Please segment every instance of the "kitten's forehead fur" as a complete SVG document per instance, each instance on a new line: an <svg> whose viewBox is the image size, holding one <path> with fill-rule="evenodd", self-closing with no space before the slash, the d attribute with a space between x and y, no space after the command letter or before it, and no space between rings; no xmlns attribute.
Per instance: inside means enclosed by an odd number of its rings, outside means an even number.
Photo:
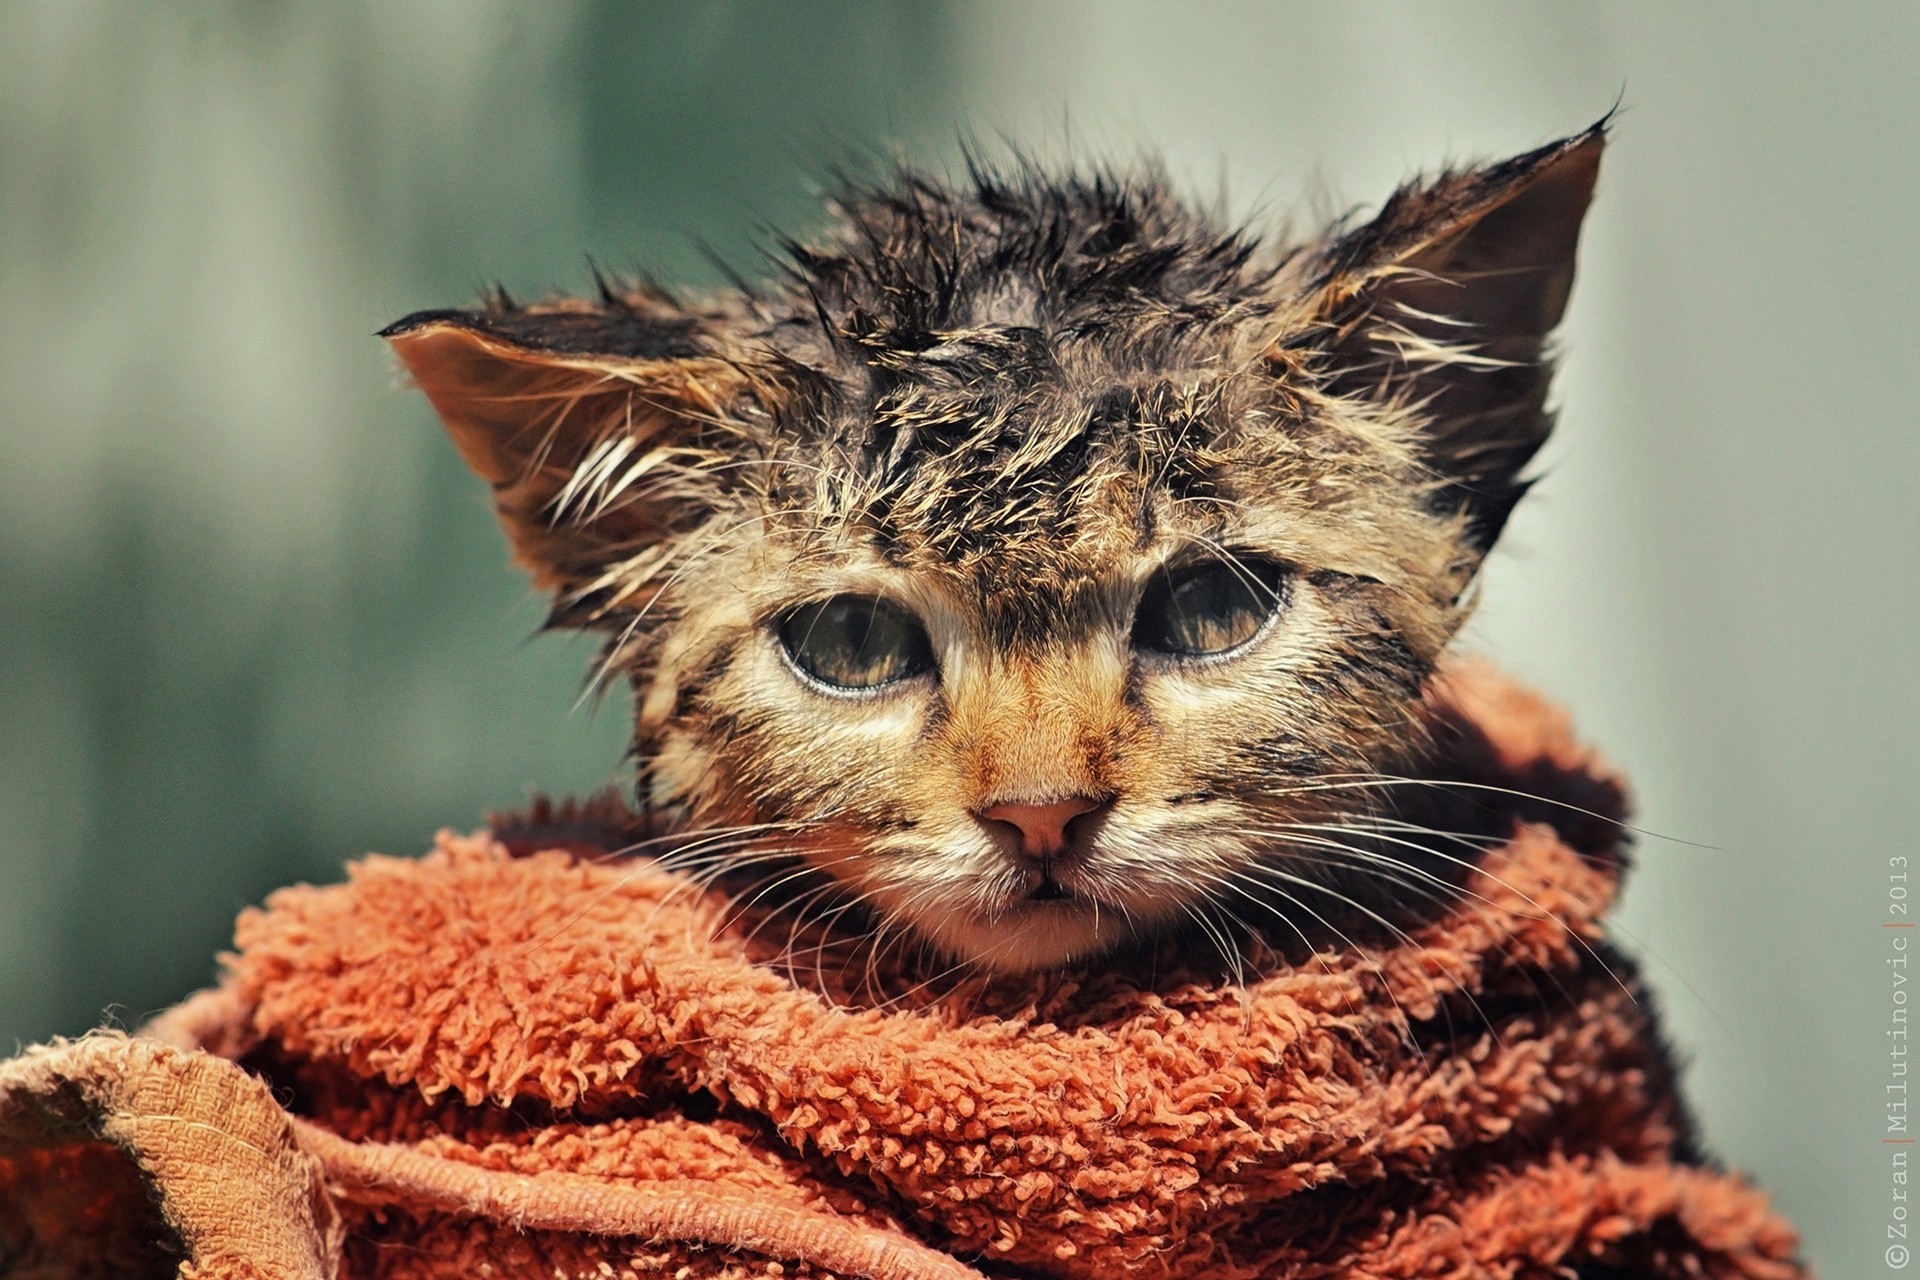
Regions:
<svg viewBox="0 0 1920 1280"><path fill-rule="evenodd" d="M1602 126L1522 157L1404 187L1374 220L1296 245L1268 245L1181 202L1157 173L1050 176L1025 164L951 184L909 172L840 194L827 236L787 248L775 278L689 307L648 286L602 284L598 298L416 314L387 332L474 468L492 483L518 555L557 596L556 621L609 632L608 665L636 683L636 742L653 800L707 823L782 822L844 882L888 911L939 892L973 898L975 925L912 921L950 950L1000 963L1048 963L1046 946L984 944L980 933L1013 909L1014 874L970 816L995 798L1089 794L1112 806L1080 893L1153 917L1152 897L1271 854L1234 832L1318 771L1375 769L1407 749L1409 712L1547 430L1545 337L1559 319L1604 133ZM1182 671L1147 669L1127 651L1128 622L1146 584L1169 564L1251 556L1287 571L1287 606L1272 634L1237 662ZM780 662L770 626L793 607L842 593L891 598L923 622L941 662L937 681L877 698L835 699L806 688ZM1107 943L1055 915L1045 924L1083 952Z"/></svg>
<svg viewBox="0 0 1920 1280"><path fill-rule="evenodd" d="M1257 509L1274 531L1343 527L1330 505L1367 482L1324 465L1331 457L1356 470L1394 469L1413 484L1415 459L1390 422L1343 414L1305 377L1289 378L1286 339L1315 328L1312 256L1301 247L1265 248L1247 234L1225 231L1175 199L1157 176L1054 179L1025 168L1008 177L979 172L962 191L913 178L844 198L836 242L794 252L795 281L816 308L770 327L767 341L818 380L819 393L788 425L813 448L833 451L835 485L810 504L813 516L845 520L892 562L966 577L981 606L1016 608L1023 596L1040 593L1038 626L1049 633L1065 620L1059 606L1121 563L1191 536L1216 536ZM1327 554L1382 570L1390 550L1321 535ZM1270 505L1292 498L1300 509L1285 520Z"/></svg>

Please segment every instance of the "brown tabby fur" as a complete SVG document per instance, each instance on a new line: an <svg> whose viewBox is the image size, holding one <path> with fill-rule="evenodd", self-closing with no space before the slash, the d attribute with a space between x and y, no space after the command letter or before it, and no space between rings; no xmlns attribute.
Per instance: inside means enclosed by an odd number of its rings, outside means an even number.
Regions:
<svg viewBox="0 0 1920 1280"><path fill-rule="evenodd" d="M1339 833L1371 831L1385 779L1417 753L1419 691L1467 612L1475 571L1525 485L1518 475L1547 436L1548 334L1560 320L1605 124L1519 157L1406 185L1370 223L1336 225L1315 242L1274 247L1182 204L1159 175L974 169L957 187L910 171L843 192L821 243L788 246L774 279L690 307L647 285L602 285L598 298L410 315L385 333L496 500L517 556L556 597L555 623L607 632L606 670L633 681L644 802L690 833L688 864L789 882L807 903L863 908L951 956L1009 970L1053 965L1180 925L1246 918L1254 905L1294 922L1320 917L1346 876L1417 889L1438 876ZM1225 660L1175 663L1132 652L1128 630L1143 589L1167 564L1250 555L1287 566L1282 612L1260 641ZM868 695L829 694L795 676L773 627L793 607L847 592L896 601L927 628L939 671ZM1032 872L974 816L992 805L1067 795L1111 801L1073 855L1066 900L1031 900Z"/></svg>

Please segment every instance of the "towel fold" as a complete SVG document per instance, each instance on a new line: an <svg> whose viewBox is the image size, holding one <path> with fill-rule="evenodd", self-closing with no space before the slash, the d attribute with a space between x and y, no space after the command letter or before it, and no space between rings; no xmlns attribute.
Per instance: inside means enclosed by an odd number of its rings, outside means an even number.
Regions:
<svg viewBox="0 0 1920 1280"><path fill-rule="evenodd" d="M1395 933L1251 944L1234 962L1136 963L1015 979L943 975L908 952L806 930L623 849L634 820L605 806L547 808L470 837L443 833L423 859L364 858L339 886L287 888L241 918L223 982L130 1037L107 1033L37 1048L0 1067L0 1269L47 1277L138 1273L294 1277L858 1276L905 1280L936 1277L1693 1277L1794 1280L1796 1238L1756 1191L1698 1157L1645 994L1600 927L1624 869L1620 789L1545 703L1485 670L1463 669L1435 682L1433 712L1458 728L1434 776L1492 833L1457 887Z"/></svg>

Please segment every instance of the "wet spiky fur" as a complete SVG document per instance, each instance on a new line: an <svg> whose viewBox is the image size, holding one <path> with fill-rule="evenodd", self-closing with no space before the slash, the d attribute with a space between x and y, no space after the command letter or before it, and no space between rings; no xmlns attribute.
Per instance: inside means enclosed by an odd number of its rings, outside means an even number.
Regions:
<svg viewBox="0 0 1920 1280"><path fill-rule="evenodd" d="M1301 825L1339 813L1325 782L1404 767L1417 745L1418 692L1463 617L1477 567L1525 485L1519 473L1546 437L1547 336L1560 317L1604 132L1602 126L1524 156L1403 187L1375 218L1297 245L1271 246L1184 203L1155 172L1050 175L1033 166L977 167L957 186L912 172L842 190L824 239L788 245L772 279L690 306L655 288L600 280L597 298L415 314L386 331L470 463L490 483L519 558L556 597L555 623L606 632L605 670L633 680L644 799L743 868L793 856L829 878L819 902L857 901L956 956L1010 969L1062 962L1205 913L1235 895L1287 895L1339 877L1302 844ZM1284 606L1260 641L1230 660L1169 666L1129 650L1133 610L1154 574L1193 557L1253 557L1285 567ZM794 607L847 592L891 600L925 625L939 663L934 677L855 697L811 688L782 657L773 626ZM997 802L1097 796L1107 805L1075 853L1068 899L1030 900L1030 874L975 816Z"/></svg>

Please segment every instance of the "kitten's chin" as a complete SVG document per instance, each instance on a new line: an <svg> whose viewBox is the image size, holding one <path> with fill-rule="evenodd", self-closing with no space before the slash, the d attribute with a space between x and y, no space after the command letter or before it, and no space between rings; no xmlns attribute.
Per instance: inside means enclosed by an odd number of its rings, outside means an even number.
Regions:
<svg viewBox="0 0 1920 1280"><path fill-rule="evenodd" d="M991 912L950 907L913 922L917 929L947 955L990 972L1016 974L1055 969L1107 953L1130 935L1120 913L1111 908L1096 908L1085 899L1071 898L1051 901L1021 900Z"/></svg>

